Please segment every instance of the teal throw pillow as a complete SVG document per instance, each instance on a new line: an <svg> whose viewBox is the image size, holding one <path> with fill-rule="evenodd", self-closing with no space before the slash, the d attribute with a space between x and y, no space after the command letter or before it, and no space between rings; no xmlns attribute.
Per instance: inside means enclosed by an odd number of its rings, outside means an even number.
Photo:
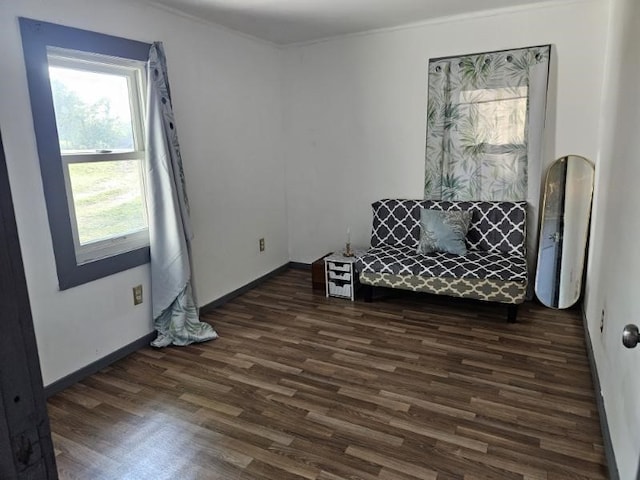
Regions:
<svg viewBox="0 0 640 480"><path fill-rule="evenodd" d="M462 255L467 253L465 240L471 219L471 212L467 211L444 211L425 209L421 209L421 217L420 226L421 234L417 252L424 254L435 252L442 252Z"/></svg>

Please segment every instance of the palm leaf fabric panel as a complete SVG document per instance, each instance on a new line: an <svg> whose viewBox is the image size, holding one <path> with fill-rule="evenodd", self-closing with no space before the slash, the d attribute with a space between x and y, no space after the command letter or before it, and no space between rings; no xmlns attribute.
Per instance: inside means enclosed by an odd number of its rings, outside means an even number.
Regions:
<svg viewBox="0 0 640 480"><path fill-rule="evenodd" d="M429 62L425 179L425 199L452 200L519 201L528 199L529 141L529 90L531 69L535 66L548 65L551 46L529 48L433 60Z"/></svg>

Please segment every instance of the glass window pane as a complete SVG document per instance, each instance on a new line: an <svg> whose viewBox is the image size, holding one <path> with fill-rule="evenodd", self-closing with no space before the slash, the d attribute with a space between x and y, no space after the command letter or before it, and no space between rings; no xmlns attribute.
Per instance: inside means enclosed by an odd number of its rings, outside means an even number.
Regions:
<svg viewBox="0 0 640 480"><path fill-rule="evenodd" d="M134 150L134 142L128 81L124 76L51 66L49 71L61 153L68 153L84 151L115 150Z"/></svg>
<svg viewBox="0 0 640 480"><path fill-rule="evenodd" d="M118 237L148 228L142 183L141 168L142 160L126 160L124 161L107 161L84 163L73 163L68 165L80 245Z"/></svg>
<svg viewBox="0 0 640 480"><path fill-rule="evenodd" d="M500 145L515 144L521 144L525 143L526 133L528 86L493 88L461 91L460 96L461 111L468 117L468 123L474 126L476 136L478 144Z"/></svg>

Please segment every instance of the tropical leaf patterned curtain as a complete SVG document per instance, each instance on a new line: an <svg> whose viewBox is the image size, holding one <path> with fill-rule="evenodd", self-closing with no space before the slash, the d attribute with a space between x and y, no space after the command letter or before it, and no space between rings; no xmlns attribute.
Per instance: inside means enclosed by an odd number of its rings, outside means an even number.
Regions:
<svg viewBox="0 0 640 480"><path fill-rule="evenodd" d="M425 198L440 200L526 200L531 197L528 187L528 175L531 152L539 154L540 144L530 147L531 142L541 142L545 108L531 108L531 101L546 102L546 87L550 46L544 46L434 60L429 63L425 180ZM544 94L535 99L531 94L539 91L542 83ZM531 89L531 81L534 74L537 86ZM535 126L536 133L530 135L531 125ZM543 118L532 118L532 111Z"/></svg>

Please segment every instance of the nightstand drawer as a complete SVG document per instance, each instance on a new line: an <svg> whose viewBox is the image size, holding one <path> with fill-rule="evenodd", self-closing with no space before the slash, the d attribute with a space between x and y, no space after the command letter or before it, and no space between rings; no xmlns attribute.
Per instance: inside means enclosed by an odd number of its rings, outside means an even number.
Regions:
<svg viewBox="0 0 640 480"><path fill-rule="evenodd" d="M346 272L342 273L330 270L329 271L329 279L336 280L341 280L350 281L352 277L350 272Z"/></svg>
<svg viewBox="0 0 640 480"><path fill-rule="evenodd" d="M328 270L348 272L352 269L349 263L340 263L329 261L328 260L327 265Z"/></svg>
<svg viewBox="0 0 640 480"><path fill-rule="evenodd" d="M329 289L329 294L332 296L336 296L340 297L351 298L352 292L352 287L351 283L340 284L335 282L329 281L328 285Z"/></svg>

